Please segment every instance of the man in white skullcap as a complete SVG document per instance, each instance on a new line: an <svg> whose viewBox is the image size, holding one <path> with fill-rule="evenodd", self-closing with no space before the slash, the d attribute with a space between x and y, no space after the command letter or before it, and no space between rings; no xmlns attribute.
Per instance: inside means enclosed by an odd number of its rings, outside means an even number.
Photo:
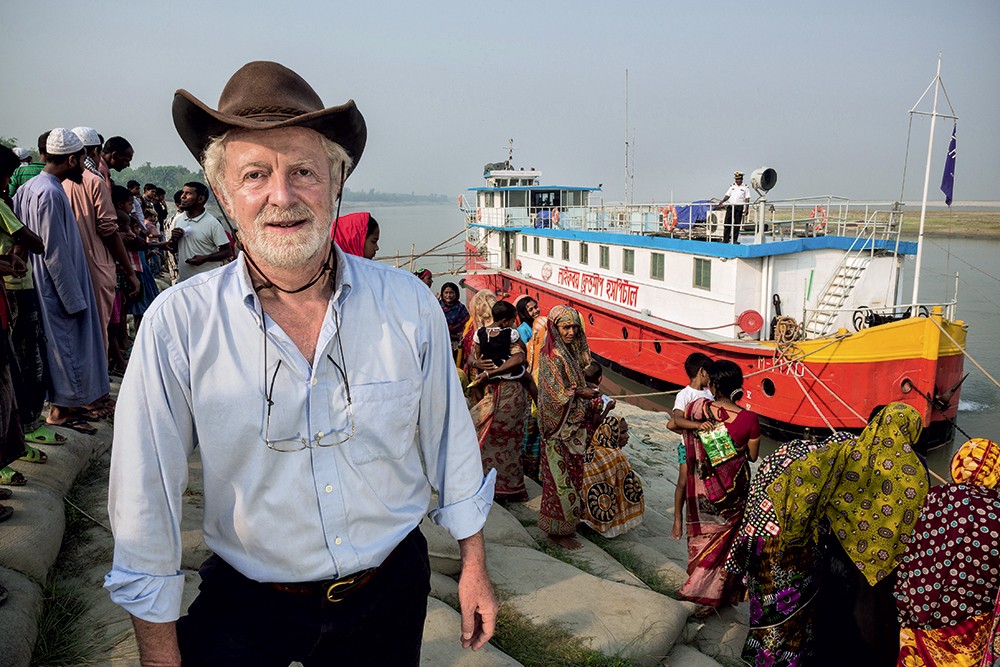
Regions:
<svg viewBox="0 0 1000 667"><path fill-rule="evenodd" d="M116 263L121 266L130 286L129 297L134 297L140 291L140 282L136 275L119 231L117 213L112 200L110 188L104 180L91 156L96 157L100 144L97 131L93 128L79 127L72 130L85 146L85 170L80 183L67 178L62 184L72 206L83 243L100 319L105 350L107 354L108 338L107 329L114 303L117 280ZM86 165L89 159L92 168Z"/></svg>
<svg viewBox="0 0 1000 667"><path fill-rule="evenodd" d="M19 188L14 199L15 213L23 224L43 239L45 252L31 257L35 285L40 303L49 369L48 397L51 407L47 423L89 434L97 432L86 420L86 406L105 396L110 390L99 315L83 246L73 209L61 183L65 180L82 183L84 150L83 142L69 129L57 128L50 131L45 142L45 166L42 172Z"/></svg>
<svg viewBox="0 0 1000 667"><path fill-rule="evenodd" d="M100 158L100 151L102 143L99 134L96 129L89 127L81 126L73 128L73 133L77 135L84 144L85 150L84 168L98 176L104 178L98 168L98 162Z"/></svg>
<svg viewBox="0 0 1000 667"><path fill-rule="evenodd" d="M22 165L30 163L31 157L30 153L30 149L23 147L17 147L12 150L17 157Z"/></svg>

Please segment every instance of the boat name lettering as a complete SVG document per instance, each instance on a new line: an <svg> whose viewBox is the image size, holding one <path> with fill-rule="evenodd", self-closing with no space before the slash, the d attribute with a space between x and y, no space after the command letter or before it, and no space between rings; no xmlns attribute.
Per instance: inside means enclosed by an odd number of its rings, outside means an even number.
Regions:
<svg viewBox="0 0 1000 667"><path fill-rule="evenodd" d="M557 281L559 285L571 288L586 295L590 295L629 307L636 308L639 285L630 284L627 280L618 278L610 279L595 273L584 273L565 267L560 267L557 276Z"/></svg>
<svg viewBox="0 0 1000 667"><path fill-rule="evenodd" d="M757 362L758 369L763 370L770 369L782 374L798 377L804 377L805 373L805 365L800 361L789 361L772 358L758 357Z"/></svg>

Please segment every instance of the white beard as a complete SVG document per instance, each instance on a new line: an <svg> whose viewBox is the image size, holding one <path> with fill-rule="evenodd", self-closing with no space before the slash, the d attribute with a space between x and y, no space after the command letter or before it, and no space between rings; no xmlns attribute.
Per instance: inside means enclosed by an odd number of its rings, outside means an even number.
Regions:
<svg viewBox="0 0 1000 667"><path fill-rule="evenodd" d="M270 207L265 207L250 225L240 227L241 241L256 259L277 268L290 269L304 265L323 249L329 237L329 230L322 225L317 224L315 216L311 210L302 204L294 204L286 209L276 210ZM267 224L300 219L307 221L294 235L269 234Z"/></svg>

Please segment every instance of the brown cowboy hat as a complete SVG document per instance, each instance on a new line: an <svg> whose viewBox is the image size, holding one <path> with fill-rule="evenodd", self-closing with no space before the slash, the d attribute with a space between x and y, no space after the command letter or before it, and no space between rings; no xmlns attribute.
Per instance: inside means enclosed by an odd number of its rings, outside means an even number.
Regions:
<svg viewBox="0 0 1000 667"><path fill-rule="evenodd" d="M200 163L205 148L212 138L234 128L260 130L290 127L305 127L316 131L343 147L353 161L351 172L359 161L365 147L367 134L365 121L352 99L339 106L326 108L313 88L295 72L275 62L255 61L242 66L229 80L220 97L217 110L210 108L184 89L176 90L172 109L175 126L183 142Z"/></svg>

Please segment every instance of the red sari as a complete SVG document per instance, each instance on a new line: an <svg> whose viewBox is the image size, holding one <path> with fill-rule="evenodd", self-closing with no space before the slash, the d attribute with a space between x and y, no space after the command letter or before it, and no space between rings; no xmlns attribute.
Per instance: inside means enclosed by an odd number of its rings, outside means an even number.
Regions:
<svg viewBox="0 0 1000 667"><path fill-rule="evenodd" d="M756 415L744 409L732 422L725 424L737 448L736 457L719 465L718 475L726 475L728 491L723 498L711 501L704 477L712 470L703 445L695 431L685 431L684 436L687 460L686 498L688 546L688 579L678 592L681 598L716 608L724 603L736 603L744 597L745 589L740 576L731 573L723 566L737 535L737 530L742 520L749 488L749 464L746 446L752 437L759 437L759 428L756 424ZM694 421L702 421L709 417L708 406L712 403L708 399L700 398L688 405L686 417Z"/></svg>

